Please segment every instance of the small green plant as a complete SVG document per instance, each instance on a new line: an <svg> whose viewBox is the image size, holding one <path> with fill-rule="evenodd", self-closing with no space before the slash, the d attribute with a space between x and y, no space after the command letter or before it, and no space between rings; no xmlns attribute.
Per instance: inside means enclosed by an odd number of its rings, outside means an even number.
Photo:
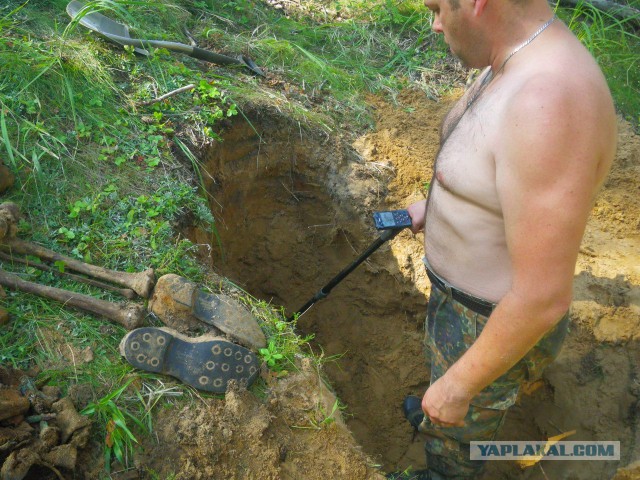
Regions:
<svg viewBox="0 0 640 480"><path fill-rule="evenodd" d="M328 412L323 404L319 403L316 410L317 418L309 418L309 425L301 426L294 425L293 428L301 429L320 430L327 427L336 421L336 413L345 409L345 407L337 398L332 405L330 412Z"/></svg>
<svg viewBox="0 0 640 480"><path fill-rule="evenodd" d="M76 234L75 233L72 229L68 229L67 227L62 227L58 229L58 234L60 237L60 241L65 242L67 242L75 239L76 238Z"/></svg>
<svg viewBox="0 0 640 480"><path fill-rule="evenodd" d="M224 94L218 87L218 83L201 79L197 87L193 102L196 107L201 107L196 110L196 114L192 115L192 119L203 125L203 132L207 137L217 139L219 138L214 129L221 119L234 116L238 113L236 105L228 100Z"/></svg>
<svg viewBox="0 0 640 480"><path fill-rule="evenodd" d="M259 354L268 367L280 377L288 374L289 370L297 369L296 358L306 355L302 352L309 348L309 342L313 339L313 335L299 336L295 330L297 318L292 321L285 320L286 316L283 307L275 307L268 303L257 299L245 292L239 299L247 304L254 316L260 320L261 326L265 332L268 339L267 347L259 350ZM241 288L229 282L237 289Z"/></svg>
<svg viewBox="0 0 640 480"><path fill-rule="evenodd" d="M126 410L121 410L116 403L117 401L133 380L130 380L121 387L105 396L96 402L90 404L80 412L83 415L95 417L104 428L106 433L103 447L105 466L106 471L110 473L111 463L114 457L124 466L128 465L128 460L133 451L134 446L138 441L127 423L127 418L131 421L144 432L147 433L147 429L143 423L133 415Z"/></svg>
<svg viewBox="0 0 640 480"><path fill-rule="evenodd" d="M263 359L271 369L277 370L281 369L279 363L284 358L284 354L278 353L274 340L270 340L268 344L267 348L260 348L259 352Z"/></svg>
<svg viewBox="0 0 640 480"><path fill-rule="evenodd" d="M57 241L66 245L74 256L90 261L94 246L100 246L106 256L101 257L102 263L121 254L131 258L130 263L125 269L135 270L149 263L156 268L164 265L168 269L167 261L178 262L179 271L191 268L191 257L183 255L191 243L183 239L178 246L175 242L174 224L179 217L188 214L198 226L215 232L215 221L203 198L199 196L196 188L170 180L162 180L153 193L139 195L133 198L122 195L114 184L110 183L93 195L84 197L71 203L65 225L55 229ZM135 252L141 265L133 264L132 245L136 246ZM112 267L122 268L121 264Z"/></svg>
<svg viewBox="0 0 640 480"><path fill-rule="evenodd" d="M318 422L314 424L319 429L323 427L327 426L335 422L335 413L345 408L341 404L337 398L331 407L331 411L327 414L324 408L324 406L320 405L319 410L323 415L323 418Z"/></svg>

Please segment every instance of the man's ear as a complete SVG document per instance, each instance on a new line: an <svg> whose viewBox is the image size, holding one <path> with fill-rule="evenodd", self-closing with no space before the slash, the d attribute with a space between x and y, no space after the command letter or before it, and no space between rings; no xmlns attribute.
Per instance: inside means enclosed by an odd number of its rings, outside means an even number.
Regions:
<svg viewBox="0 0 640 480"><path fill-rule="evenodd" d="M480 17L483 13L488 1L489 0L473 0L474 4L474 12L475 16Z"/></svg>

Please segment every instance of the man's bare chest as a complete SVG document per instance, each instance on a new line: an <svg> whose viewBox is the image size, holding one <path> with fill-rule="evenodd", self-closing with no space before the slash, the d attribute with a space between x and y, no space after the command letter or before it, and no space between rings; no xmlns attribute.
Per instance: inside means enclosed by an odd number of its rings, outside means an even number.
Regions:
<svg viewBox="0 0 640 480"><path fill-rule="evenodd" d="M435 178L436 186L463 201L471 203L499 214L500 208L496 183L496 168L492 145L496 141L496 136L493 130L493 123L488 119L487 112L479 109L474 109L461 113L457 108L458 104L444 120L442 128L441 148L438 154L435 166Z"/></svg>

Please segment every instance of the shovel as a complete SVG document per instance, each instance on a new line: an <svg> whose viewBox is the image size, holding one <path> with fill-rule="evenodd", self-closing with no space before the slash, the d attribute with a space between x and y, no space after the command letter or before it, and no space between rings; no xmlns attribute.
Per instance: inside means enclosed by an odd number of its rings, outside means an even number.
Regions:
<svg viewBox="0 0 640 480"><path fill-rule="evenodd" d="M264 77L264 73L255 64L252 60L244 56L233 58L196 47L181 43L157 40L144 40L131 38L127 27L97 12L89 12L80 17L79 23L85 27L104 36L114 42L122 45L133 46L135 51L145 56L150 54L144 47L164 48L182 53L195 58L217 64L228 65L240 65L248 68L251 72ZM83 3L73 0L67 5L66 11L73 20L85 7Z"/></svg>

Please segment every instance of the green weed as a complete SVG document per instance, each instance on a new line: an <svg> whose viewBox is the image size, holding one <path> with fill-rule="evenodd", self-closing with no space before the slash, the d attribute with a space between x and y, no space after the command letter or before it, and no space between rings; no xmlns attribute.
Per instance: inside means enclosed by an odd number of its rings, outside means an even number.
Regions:
<svg viewBox="0 0 640 480"><path fill-rule="evenodd" d="M292 428L312 430L320 430L327 427L335 422L337 413L344 410L346 407L340 403L340 402L337 398L332 405L330 411L327 410L322 403L318 404L317 411L313 413L318 416L316 418L312 416L309 419L309 425L292 425Z"/></svg>
<svg viewBox="0 0 640 480"><path fill-rule="evenodd" d="M266 364L272 369L276 370L279 366L280 361L284 358L283 354L277 352L277 348L274 340L270 340L268 344L267 348L260 348L259 352Z"/></svg>
<svg viewBox="0 0 640 480"><path fill-rule="evenodd" d="M283 307L277 308L244 292L240 299L250 308L253 315L259 319L261 325L269 340L267 347L259 350L260 355L269 368L281 376L285 375L291 370L297 370L297 357L301 355L310 355L308 348L313 335L300 336L295 329L296 322L285 321L286 316Z"/></svg>
<svg viewBox="0 0 640 480"><path fill-rule="evenodd" d="M80 413L87 416L95 417L103 427L106 432L103 449L106 472L110 472L112 462L114 458L124 466L128 466L128 461L133 453L134 447L138 442L126 421L129 420L144 432L148 433L145 424L126 410L122 410L116 403L122 394L128 387L133 380L129 380L122 386L97 401L86 406Z"/></svg>
<svg viewBox="0 0 640 480"><path fill-rule="evenodd" d="M335 417L336 413L345 408L337 398L332 405L330 412L326 412L325 408L320 404L319 410L322 416L322 418L318 421L312 421L312 425L318 429L325 427L335 422Z"/></svg>

